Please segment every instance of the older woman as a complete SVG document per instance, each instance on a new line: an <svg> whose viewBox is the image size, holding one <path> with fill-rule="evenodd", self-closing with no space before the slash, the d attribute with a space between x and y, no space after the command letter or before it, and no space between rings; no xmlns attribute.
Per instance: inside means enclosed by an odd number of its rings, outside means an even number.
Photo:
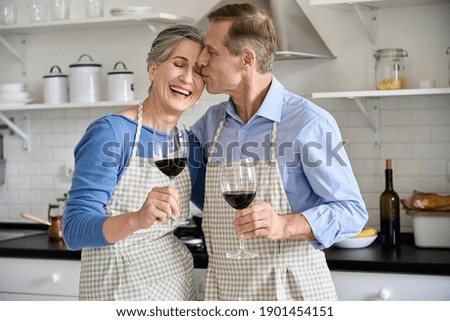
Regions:
<svg viewBox="0 0 450 321"><path fill-rule="evenodd" d="M80 284L80 300L191 300L196 298L193 283L193 261L189 251L172 233L177 225L164 223L171 216L184 217L188 216L191 191L191 175L195 178L197 166L190 166L177 176L175 187L167 187L167 178L150 162L155 125L174 126L184 111L188 109L200 98L204 85L196 61L202 49L202 35L196 27L185 25L177 25L163 30L156 38L148 55L148 74L152 83L147 98L139 104L115 114L108 114L92 123L75 149L75 169L66 209L63 218L63 237L70 249L82 249Z"/></svg>

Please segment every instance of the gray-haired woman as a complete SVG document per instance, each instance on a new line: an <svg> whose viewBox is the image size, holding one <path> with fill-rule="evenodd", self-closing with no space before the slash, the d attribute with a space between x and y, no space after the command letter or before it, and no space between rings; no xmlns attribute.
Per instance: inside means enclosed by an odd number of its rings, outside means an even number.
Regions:
<svg viewBox="0 0 450 321"><path fill-rule="evenodd" d="M196 167L192 162L196 155L190 155L190 166L177 176L175 187L157 187L167 185L166 177L149 162L155 125L173 126L184 111L188 109L200 98L204 85L196 61L203 47L201 32L195 27L187 25L176 25L161 31L154 41L148 56L148 71L151 84L148 96L143 102L115 114L107 114L90 125L75 149L75 170L65 212L63 216L63 237L70 249L82 249L80 284L80 300L192 300L196 298L193 283L193 262L191 254L172 232L177 224L163 224L172 215L186 217L189 213L189 202L191 195L191 176L196 177Z"/></svg>

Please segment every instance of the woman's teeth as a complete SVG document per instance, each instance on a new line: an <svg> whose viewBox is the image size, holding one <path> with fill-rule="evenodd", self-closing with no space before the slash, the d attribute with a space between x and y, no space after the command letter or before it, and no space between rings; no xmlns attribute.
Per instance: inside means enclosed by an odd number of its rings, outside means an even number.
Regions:
<svg viewBox="0 0 450 321"><path fill-rule="evenodd" d="M172 91L177 93L180 94L187 96L188 96L192 93L191 92L182 88L174 86L169 86Z"/></svg>

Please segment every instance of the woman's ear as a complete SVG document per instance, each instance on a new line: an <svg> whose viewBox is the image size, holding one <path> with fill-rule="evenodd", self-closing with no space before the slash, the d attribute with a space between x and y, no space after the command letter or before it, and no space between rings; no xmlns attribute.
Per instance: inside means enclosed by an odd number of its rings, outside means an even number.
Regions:
<svg viewBox="0 0 450 321"><path fill-rule="evenodd" d="M148 68L149 78L152 82L154 79L157 67L155 63L156 62L149 62L148 64Z"/></svg>

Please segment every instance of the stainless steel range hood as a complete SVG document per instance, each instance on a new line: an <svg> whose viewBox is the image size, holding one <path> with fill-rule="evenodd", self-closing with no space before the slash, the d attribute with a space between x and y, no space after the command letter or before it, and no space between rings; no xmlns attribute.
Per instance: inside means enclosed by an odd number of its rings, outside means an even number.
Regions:
<svg viewBox="0 0 450 321"><path fill-rule="evenodd" d="M236 0L220 0L216 6L211 9L212 11L226 4L239 3L253 3L259 8L267 10L273 19L277 37L277 45L276 60L300 59L323 58L335 58L335 57L321 38L303 11L295 0L250 0L246 1ZM197 26L206 31L209 24L209 19L205 16L198 21Z"/></svg>

